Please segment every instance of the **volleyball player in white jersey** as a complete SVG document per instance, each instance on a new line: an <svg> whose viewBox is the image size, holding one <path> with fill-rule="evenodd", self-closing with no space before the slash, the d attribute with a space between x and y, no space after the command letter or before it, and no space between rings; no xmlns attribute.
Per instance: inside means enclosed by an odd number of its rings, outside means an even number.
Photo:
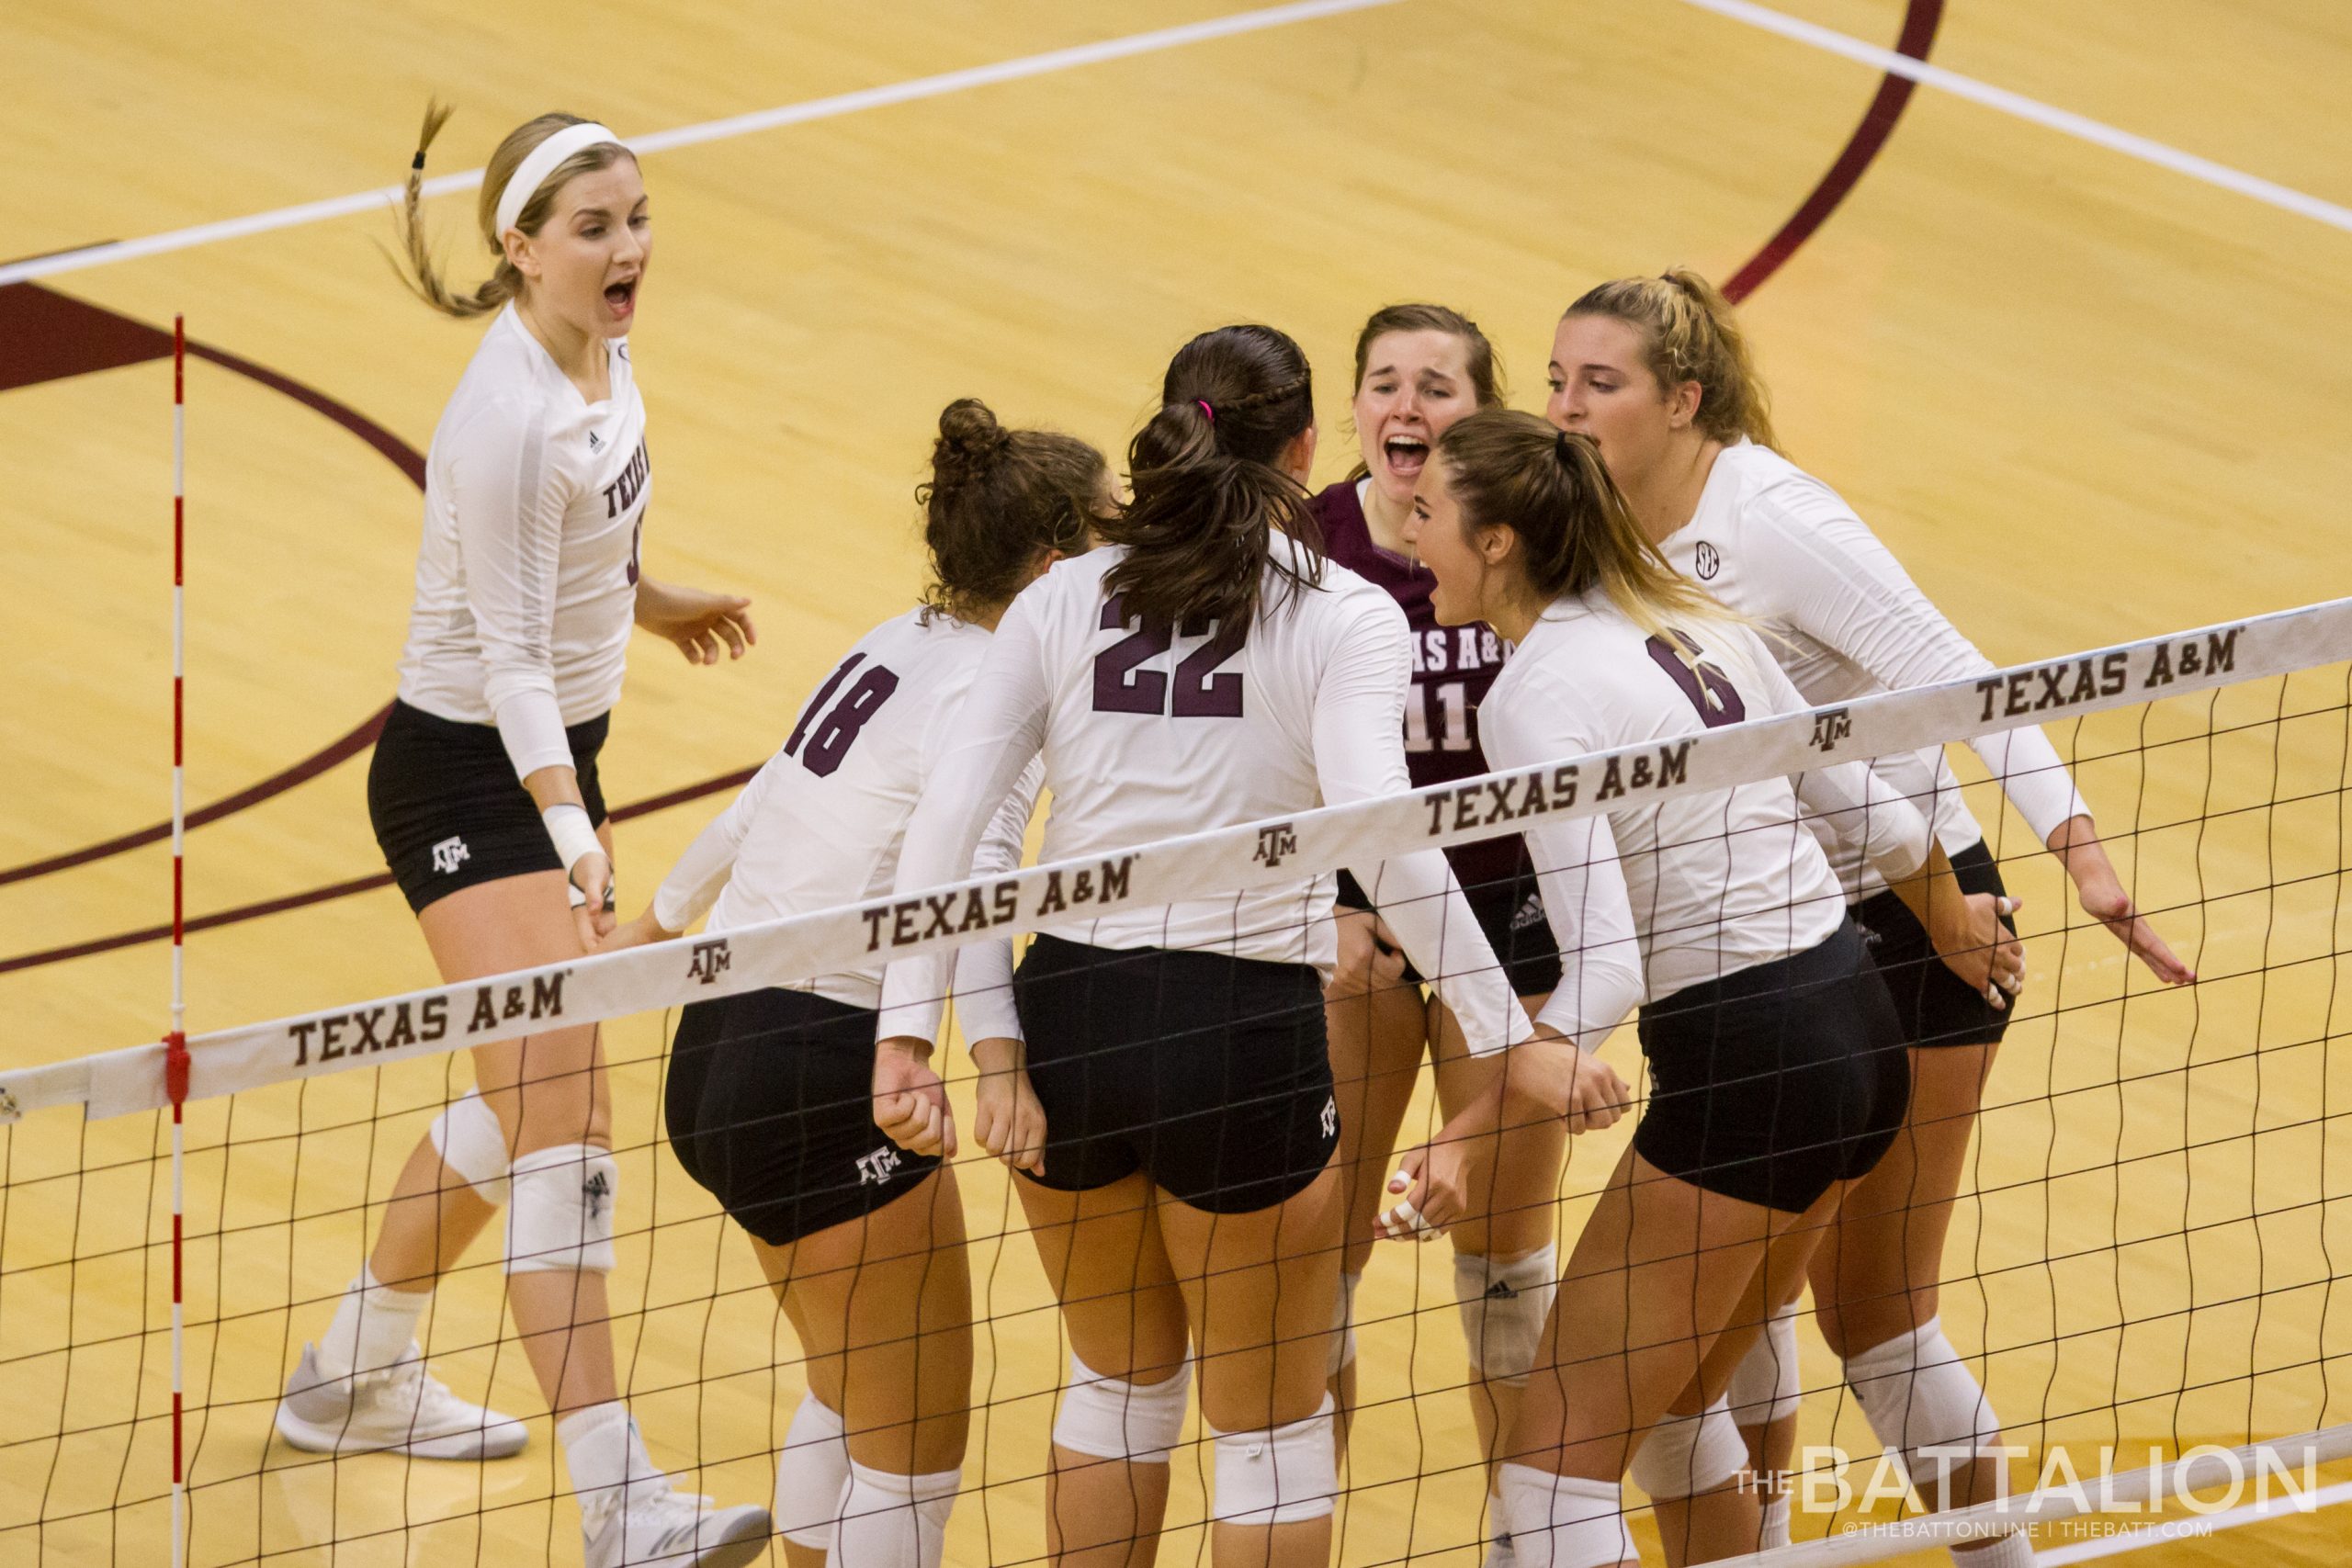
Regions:
<svg viewBox="0 0 2352 1568"><path fill-rule="evenodd" d="M1044 1166L1016 1182L1069 1333L1073 1360L1055 1426L1048 1544L1060 1563L1138 1565L1151 1562L1184 1408L1187 1340L1202 1366L1201 1408L1215 1448L1213 1554L1219 1564L1302 1568L1328 1561L1337 1483L1326 1368L1340 1249L1337 1125L1320 987L1335 953L1328 877L1157 908L1118 908L1049 929L1031 944L1014 986L1029 1076L1046 1119ZM1132 501L1102 532L1113 545L1059 565L1013 602L910 827L897 880L901 893L965 878L989 818L1040 753L1053 800L1044 854L1055 861L1405 789L1401 716L1410 662L1402 614L1387 595L1315 553L1303 488L1316 444L1309 369L1291 339L1265 326L1234 326L1196 337L1170 364L1159 409L1131 446ZM1470 1049L1488 1054L1530 1036L1530 1027L1438 852L1357 869L1406 949L1459 1017ZM890 966L876 1072L881 1126L918 1148L944 1136L944 1102L891 1087L932 1049L947 964L917 959ZM1424 1213L1443 1224L1462 1208L1462 1145L1427 1156ZM1624 1089L1596 1066L1578 1088L1614 1101Z"/></svg>
<svg viewBox="0 0 2352 1568"><path fill-rule="evenodd" d="M1844 1189L1878 1161L1902 1124L1908 1077L1894 1011L1815 834L1827 832L1867 854L1912 900L1923 899L1929 836L1917 809L1857 763L1702 795L1681 795L1527 829L1564 973L1540 1020L1587 1048L1597 1047L1637 1003L1652 1090L1634 1138L1572 1252L1515 1427L1504 1444L1501 1486L1514 1552L1522 1568L1590 1568L1638 1560L1623 1523L1619 1476L1627 1471L1653 1495L1710 1491L1736 1475L1746 1455L1702 1451L1706 1423L1664 1419L1760 1276L1797 1269ZM1534 415L1496 410L1463 419L1443 435L1417 488L1413 543L1436 580L1432 608L1449 625L1484 619L1518 648L1481 709L1487 754L1505 769L1678 737L1804 705L1755 636L1669 570L1634 525L1589 441L1555 431ZM1990 915L1990 900L1945 899L1946 920Z"/></svg>
<svg viewBox="0 0 2352 1568"><path fill-rule="evenodd" d="M434 268L418 209L424 152L447 114L429 108L410 177L405 221L413 288L453 317L498 312L436 428L428 458L424 537L397 699L370 765L368 808L378 840L447 982L575 957L609 917L612 858L596 769L633 622L671 638L693 662L715 662L722 637L738 656L752 635L746 602L653 582L639 570L639 539L650 484L642 413L626 344L650 254L647 201L635 159L608 129L563 114L542 115L506 136L488 164L479 209L481 234L500 259L492 279L472 295L454 294ZM465 1404L424 1372L412 1336L435 1280L504 1204L507 1296L580 1496L587 1564L736 1564L762 1551L768 1515L675 1493L650 1459L616 1392L604 1276L612 1266L616 1177L595 1028L582 1026L473 1049L477 1089L437 1119L405 1167L368 1265L292 1375L275 1424L296 1447L344 1454L393 1448L423 1458L484 1459L514 1452L526 1439L521 1423Z"/></svg>
<svg viewBox="0 0 2352 1568"><path fill-rule="evenodd" d="M799 1336L810 1387L792 1419L779 1467L775 1516L794 1568L820 1568L829 1556L857 1568L937 1568L963 1461L970 1401L971 1313L961 1200L952 1168L896 1147L875 1124L871 1097L880 964L684 1008L673 1046L665 1092L669 1137L682 1165L749 1233L761 1266ZM781 750L686 851L645 913L613 935L607 947L672 938L708 912L711 937L746 925L868 899L890 891L907 816L948 739L993 627L1016 592L1055 560L1087 549L1091 525L1111 503L1102 454L1072 436L1003 429L984 404L965 399L944 411L923 502L934 581L922 604L867 632L806 703ZM1019 1072L1020 1031L1011 1013L1009 943L967 948L963 962L994 965L967 989L961 1018L981 1076L982 1142L1016 1160L1041 1165L1035 1103ZM985 857L991 867L1018 867L1035 781L1009 797Z"/></svg>
<svg viewBox="0 0 2352 1568"><path fill-rule="evenodd" d="M1764 389L1727 302L1698 274L1682 270L1599 285L1568 308L1552 346L1552 423L1593 437L1645 531L1678 569L1758 626L1810 705L1978 674L1994 667L1929 602L1850 506L1777 452ZM1846 1204L1838 1232L1815 1254L1812 1280L1820 1326L1888 1451L1904 1451L1926 1504L1959 1506L1996 1495L1998 1464L1930 1463L1918 1451L1925 1445L1999 1445L1998 1425L1975 1380L1940 1330L1937 1299L1943 1245L1984 1087L2008 1015L1998 992L1984 986L1982 953L1943 963L1916 920L1865 864L1849 855L1836 865L1894 998L1911 1051L1915 1089L1909 1133ZM1972 747L2075 885L2083 908L2109 928L2164 982L2182 985L2195 977L2134 908L2055 750L2037 727L1973 740ZM1878 760L1876 769L1928 813L1966 890L2003 894L2000 874L1939 750ZM1786 1470L1799 1393L1790 1304L1736 1381L1735 1405L1754 1427L1772 1427L1757 1457L1769 1473ZM2024 1536L1962 1549L1973 1568L2004 1568L2028 1561ZM1786 1498L1767 1511L1767 1545L1787 1540Z"/></svg>

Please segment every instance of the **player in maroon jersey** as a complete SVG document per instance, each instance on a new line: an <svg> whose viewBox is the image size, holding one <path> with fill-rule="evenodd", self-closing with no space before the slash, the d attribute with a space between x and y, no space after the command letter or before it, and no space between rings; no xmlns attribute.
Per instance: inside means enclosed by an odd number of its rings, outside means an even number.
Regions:
<svg viewBox="0 0 2352 1568"><path fill-rule="evenodd" d="M1485 624L1441 627L1430 608L1431 580L1403 540L1416 480L1438 437L1459 417L1502 402L1493 349L1476 323L1444 306L1403 303L1376 311L1358 335L1352 411L1363 458L1356 474L1313 498L1329 557L1386 590L1407 613L1413 637L1413 687L1406 699L1406 748L1412 784L1419 787L1488 772L1477 741L1476 707L1502 665L1506 648ZM1425 1049L1435 1060L1440 1103L1449 1116L1483 1090L1496 1062L1470 1057L1450 1011L1424 990L1372 912L1366 892L1343 872L1340 893L1340 962L1327 994L1329 1049L1341 1107L1340 1162L1348 1176L1349 1224L1333 1389L1344 1413L1353 1403L1351 1297L1371 1252L1372 1222ZM1514 1414L1557 1278L1552 1214L1565 1134L1557 1121L1509 1130L1480 1167L1490 1173L1474 1215L1451 1230L1472 1369L1473 1412L1487 1455ZM1521 839L1512 835L1449 849L1455 873L1517 995L1537 1006L1558 982L1560 963Z"/></svg>

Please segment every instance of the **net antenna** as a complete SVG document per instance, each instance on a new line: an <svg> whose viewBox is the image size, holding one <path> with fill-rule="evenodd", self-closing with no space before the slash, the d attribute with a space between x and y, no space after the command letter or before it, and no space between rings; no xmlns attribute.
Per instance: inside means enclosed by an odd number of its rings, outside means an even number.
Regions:
<svg viewBox="0 0 2352 1568"><path fill-rule="evenodd" d="M184 1113L190 1075L185 1027L184 956L184 847L185 843L184 714L185 657L185 317L175 314L173 336L173 549L171 837L172 840L170 1030L165 1039L165 1085L171 1111L171 1481L172 1568L183 1568L186 1558L186 1466L184 1431L185 1355L184 1260L185 1169Z"/></svg>

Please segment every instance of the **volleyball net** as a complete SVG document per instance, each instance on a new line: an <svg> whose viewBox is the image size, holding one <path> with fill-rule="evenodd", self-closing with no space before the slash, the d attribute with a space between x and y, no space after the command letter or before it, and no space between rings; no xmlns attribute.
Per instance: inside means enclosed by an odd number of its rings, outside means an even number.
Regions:
<svg viewBox="0 0 2352 1568"><path fill-rule="evenodd" d="M1038 931L1081 931L1094 915L1235 894L1518 831L1533 819L1621 810L1852 760L1948 745L2012 892L2031 971L1989 1083L1939 1280L1943 1325L1993 1399L2011 1445L2009 1517L2034 1519L2044 1560L2072 1561L2262 1518L2282 1530L2352 1493L2352 1308L2335 1295L2352 1258L2352 1133L2335 1013L2344 947L2346 776L2352 755L2352 599L1376 800L1208 831L933 891L191 1036L182 1075L161 1043L0 1070L0 1563L169 1561L175 1444L187 1472L187 1562L575 1561L577 1527L544 1405L503 1303L495 1226L445 1274L420 1335L437 1377L530 1423L525 1452L487 1465L300 1453L271 1436L286 1375L364 1261L402 1161L472 1077L462 1047L600 1023L619 1188L610 1318L622 1389L659 1462L724 1502L767 1501L786 1429L812 1369L741 1233L678 1165L662 1124L667 1049L681 1008L894 958ZM1378 1247L1354 1302L1355 1404L1335 1526L1337 1562L1478 1561L1491 1529L1464 1330L1445 1247ZM1041 1562L1049 1438L1069 1350L1013 1181L973 1140L973 1066L946 1044L936 1057L965 1138L956 1157L975 1325L969 1445L946 1555L956 1564ZM1800 1319L1802 1406L1791 1489L1796 1545L1762 1562L1862 1562L1928 1549L1968 1523L1922 1518L1809 1319ZM1956 742L2041 723L2065 758L2138 904L2200 976L2193 987L2158 987L2095 919ZM1630 1026L1605 1051L1637 1099L1617 1127L1571 1139L1552 1219L1566 1257L1627 1144L1651 1089ZM1162 1561L1205 1552L1214 1464L1196 1408L1173 1459ZM1441 1120L1423 1073L1399 1142L1429 1138ZM1661 1561L1645 1498L1627 1488L1646 1561ZM175 1095L186 1117L179 1168L169 1137ZM174 1282L186 1296L182 1346L172 1338Z"/></svg>

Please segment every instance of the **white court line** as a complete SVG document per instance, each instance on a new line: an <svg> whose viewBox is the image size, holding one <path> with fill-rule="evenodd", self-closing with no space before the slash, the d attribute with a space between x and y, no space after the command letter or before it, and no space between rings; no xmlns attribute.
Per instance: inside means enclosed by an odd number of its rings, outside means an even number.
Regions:
<svg viewBox="0 0 2352 1568"><path fill-rule="evenodd" d="M1298 0L1293 3L1045 52L628 138L628 144L638 152L651 153L1081 67L1389 5L1402 0ZM396 185L126 241L109 242L0 266L1 286L380 209L401 199L405 186ZM477 188L484 171L477 169L426 179L421 188L429 197Z"/></svg>
<svg viewBox="0 0 2352 1568"><path fill-rule="evenodd" d="M2035 1568L2059 1568L2175 1540L2187 1540L2269 1519L2298 1516L2352 1500L2352 1482L2343 1482L2309 1493L2272 1498L2211 1515L2191 1515L2035 1553Z"/></svg>
<svg viewBox="0 0 2352 1568"><path fill-rule="evenodd" d="M1402 0L1300 0L1295 3L1078 46L633 138L631 146L650 152L879 107L1392 4ZM1689 5L1893 73L2350 232L2352 210L2235 169L1743 0L1681 0ZM0 266L0 286L375 210L401 198L402 186L393 186L127 241L108 242ZM479 169L427 179L422 186L427 197L473 189L482 178Z"/></svg>
<svg viewBox="0 0 2352 1568"><path fill-rule="evenodd" d="M2346 231L2352 231L2352 209L2090 118L1743 0L1681 0L1685 4L1868 65L2064 134Z"/></svg>

